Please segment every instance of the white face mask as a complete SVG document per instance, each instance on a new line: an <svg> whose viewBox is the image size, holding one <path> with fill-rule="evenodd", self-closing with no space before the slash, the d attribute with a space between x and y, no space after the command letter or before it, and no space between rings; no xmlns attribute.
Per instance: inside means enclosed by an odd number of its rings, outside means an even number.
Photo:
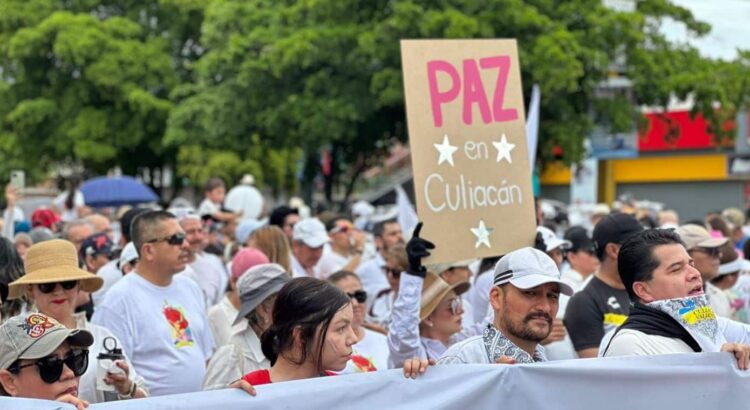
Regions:
<svg viewBox="0 0 750 410"><path fill-rule="evenodd" d="M691 334L705 351L714 351L713 346L719 344L718 335L719 335L718 322L715 314L711 308L705 293L704 295L692 296L681 298L661 300L652 302L647 304L649 306L669 314L673 318Z"/></svg>

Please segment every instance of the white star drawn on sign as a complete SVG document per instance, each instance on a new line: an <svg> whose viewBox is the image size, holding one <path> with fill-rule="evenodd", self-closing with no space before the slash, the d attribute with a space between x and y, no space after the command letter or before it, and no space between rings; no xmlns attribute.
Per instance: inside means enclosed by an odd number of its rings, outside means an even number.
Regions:
<svg viewBox="0 0 750 410"><path fill-rule="evenodd" d="M458 150L458 147L450 145L450 143L447 135L444 135L444 138L442 144L433 144L435 148L439 153L438 165L442 164L442 163L447 161L451 166L454 166L453 158L453 154Z"/></svg>
<svg viewBox="0 0 750 410"><path fill-rule="evenodd" d="M503 133L500 142L492 142L493 146L498 150L498 153L496 161L500 163L502 159L507 159L508 163L512 163L511 152L515 147L515 144L508 143L505 133L504 135Z"/></svg>
<svg viewBox="0 0 750 410"><path fill-rule="evenodd" d="M489 248L491 248L491 243L490 245L489 237L492 232L495 228L486 228L484 221L480 219L478 228L470 228L470 231L475 235L476 239L475 248L478 249L481 245L485 245Z"/></svg>

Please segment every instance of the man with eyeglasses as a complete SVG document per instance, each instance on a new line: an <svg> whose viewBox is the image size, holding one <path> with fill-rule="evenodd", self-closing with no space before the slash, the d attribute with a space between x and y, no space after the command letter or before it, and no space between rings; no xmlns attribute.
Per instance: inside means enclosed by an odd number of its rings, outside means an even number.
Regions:
<svg viewBox="0 0 750 410"><path fill-rule="evenodd" d="M490 291L490 303L494 312L494 319L492 324L486 327L482 335L474 336L454 344L443 353L437 364L490 364L494 363L507 364L543 362L547 360L541 341L547 338L552 330L553 321L557 313L560 294L572 295L573 289L562 280L556 264L548 254L533 248L527 247L506 254L497 263L494 270L493 286Z"/></svg>
<svg viewBox="0 0 750 410"><path fill-rule="evenodd" d="M676 232L684 242L690 256L693 259L695 268L700 272L703 281L704 291L715 314L722 317L731 318L731 312L730 301L723 291L709 282L719 275L720 260L721 254L720 248L728 242L728 238L713 238L704 227L691 224L687 224L679 227Z"/></svg>
<svg viewBox="0 0 750 410"><path fill-rule="evenodd" d="M97 307L93 320L95 324L106 325L122 343L123 350L130 358L137 371L145 380L153 396L201 391L205 370L205 365L211 355L214 345L207 318L205 301L202 291L193 280L183 275L176 275L185 269L191 255L184 231L173 214L165 211L150 211L136 216L131 229L132 240L139 254L139 261L136 270L125 276L110 289L101 306Z"/></svg>
<svg viewBox="0 0 750 410"><path fill-rule="evenodd" d="M93 344L93 335L87 331L79 329L68 329L50 317L37 313L29 313L9 318L0 328L0 395L7 396L51 400L72 404L78 409L88 408L88 402L78 398L78 388L80 376L85 372L88 364L88 347Z"/></svg>
<svg viewBox="0 0 750 410"><path fill-rule="evenodd" d="M326 225L326 229L330 238L330 247L324 250L323 254L317 266L317 270L321 279L325 279L333 273L340 270L354 272L361 263L364 241L364 235L360 232L355 231L355 228L351 221L343 217L339 216L330 220Z"/></svg>

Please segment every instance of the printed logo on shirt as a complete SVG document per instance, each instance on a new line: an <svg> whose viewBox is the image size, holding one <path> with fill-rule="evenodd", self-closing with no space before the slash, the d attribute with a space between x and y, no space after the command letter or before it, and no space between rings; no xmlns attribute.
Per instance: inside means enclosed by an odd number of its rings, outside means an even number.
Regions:
<svg viewBox="0 0 750 410"><path fill-rule="evenodd" d="M607 301L607 305L611 307L612 309L617 310L621 309L621 306L617 299L613 296L611 296Z"/></svg>
<svg viewBox="0 0 750 410"><path fill-rule="evenodd" d="M163 313L172 330L173 342L176 347L180 348L185 347L189 347L194 345L194 341L187 317L187 316L183 308L179 306L170 306L165 300L165 304L163 308Z"/></svg>
<svg viewBox="0 0 750 410"><path fill-rule="evenodd" d="M354 367L357 372L369 372L378 371L373 361L369 358L359 355L352 355L351 361Z"/></svg>
<svg viewBox="0 0 750 410"><path fill-rule="evenodd" d="M623 324L627 320L628 316L626 315L614 313L605 313L603 322L605 326L610 325L619 326Z"/></svg>

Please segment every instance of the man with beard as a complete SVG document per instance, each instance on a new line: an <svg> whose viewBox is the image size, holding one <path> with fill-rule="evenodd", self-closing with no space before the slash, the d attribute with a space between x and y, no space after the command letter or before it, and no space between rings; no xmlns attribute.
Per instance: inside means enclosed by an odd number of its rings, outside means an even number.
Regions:
<svg viewBox="0 0 750 410"><path fill-rule="evenodd" d="M404 240L401 227L397 220L392 219L377 223L374 228L373 233L374 240L378 251L374 258L359 265L355 273L359 276L363 288L371 297L368 305L373 302L377 295L382 291L391 288L385 272L386 266L386 256L391 248L398 244L403 244Z"/></svg>
<svg viewBox="0 0 750 410"><path fill-rule="evenodd" d="M176 274L185 269L190 257L190 252L184 231L173 214L163 211L150 211L136 216L131 228L132 240L139 254L139 262L135 270L118 281L109 291L102 305L97 307L92 323L105 326L121 341L123 351L131 360L138 373L145 379L153 396L201 391L206 369L205 365L211 355L214 345L208 322L203 294L197 284L185 276Z"/></svg>
<svg viewBox="0 0 750 410"><path fill-rule="evenodd" d="M630 238L621 247L618 259L618 271L633 304L629 317L616 331L609 342L603 341L603 356L649 355L700 352L732 352L741 370L747 370L750 360L750 326L716 316L710 306L703 291L701 275L680 236L671 230L648 230Z"/></svg>
<svg viewBox="0 0 750 410"><path fill-rule="evenodd" d="M472 337L451 346L439 359L438 364L451 364L530 363L547 361L543 347L539 344L551 333L553 320L557 313L559 296L561 293L569 296L573 294L572 288L561 280L561 275L554 261L545 253L533 248L527 247L509 253L500 259L494 269L494 285L490 291L490 302L494 311L494 322L484 330L482 335Z"/></svg>

